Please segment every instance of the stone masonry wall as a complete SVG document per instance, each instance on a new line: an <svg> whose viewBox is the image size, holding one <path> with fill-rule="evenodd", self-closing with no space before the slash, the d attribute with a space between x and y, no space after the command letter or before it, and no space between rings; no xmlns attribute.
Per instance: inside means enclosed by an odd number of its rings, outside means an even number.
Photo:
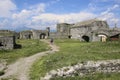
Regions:
<svg viewBox="0 0 120 80"><path fill-rule="evenodd" d="M51 78L58 77L68 77L72 76L73 77L77 75L77 76L81 76L89 74L100 73L109 73L116 72L120 73L120 59L116 60L112 60L100 61L89 61L81 63L79 63L73 66L69 66L61 68L62 69L52 70L45 75L45 77L42 77L41 80L50 80Z"/></svg>
<svg viewBox="0 0 120 80"><path fill-rule="evenodd" d="M13 36L2 36L4 37L0 37L0 51L2 49L6 49L4 50L9 49L14 49L15 43L15 37Z"/></svg>

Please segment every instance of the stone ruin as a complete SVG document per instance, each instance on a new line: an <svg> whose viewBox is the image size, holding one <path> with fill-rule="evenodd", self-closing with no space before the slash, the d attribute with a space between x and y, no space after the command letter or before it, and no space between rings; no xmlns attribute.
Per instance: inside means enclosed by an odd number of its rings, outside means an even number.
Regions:
<svg viewBox="0 0 120 80"><path fill-rule="evenodd" d="M62 23L57 24L57 25L56 29L57 27L57 32L50 32L50 37L55 38L70 38L71 37L70 33L71 35L70 30L70 28L75 24Z"/></svg>
<svg viewBox="0 0 120 80"><path fill-rule="evenodd" d="M104 21L96 19L92 19L92 20L85 21L77 23L72 26L70 32L71 30L71 35L73 39L79 39L81 41L88 41L86 42L93 41L102 41L103 42L107 40L107 38L115 38L111 36L117 35L119 36L120 32L120 29L115 29L117 30L113 29L110 29L109 26L106 21ZM118 36L114 37L116 38ZM119 37L118 38L119 40Z"/></svg>
<svg viewBox="0 0 120 80"><path fill-rule="evenodd" d="M116 27L116 24L115 27L112 29L110 28L106 21L101 20L97 19L90 19L92 20L88 20L72 24L65 23L61 23L57 24L56 29L57 27L57 31L55 32L50 32L50 28L48 27L47 26L46 30L30 30L22 31L19 33L17 33L13 32L15 33L15 37L18 39L38 39L53 38L64 38L75 39L79 39L81 41L92 42L96 41L100 41L104 42L108 40L108 39L112 41L115 40L120 40L120 29Z"/></svg>
<svg viewBox="0 0 120 80"><path fill-rule="evenodd" d="M108 60L96 61L92 61L82 62L72 66L67 66L56 70L52 70L47 73L46 74L43 78L42 76L40 80L51 80L51 78L60 77L66 78L67 77L74 77L79 76L83 77L82 76L91 74L102 73L108 74L109 73L120 73L120 59L116 59L118 60Z"/></svg>
<svg viewBox="0 0 120 80"><path fill-rule="evenodd" d="M55 32L50 32L50 28L48 27L47 26L46 30L32 30L22 31L18 33L13 31L7 30L0 30L0 48L3 49L1 48L9 49L13 49L15 44L15 39L39 39L54 38L64 38L75 39L79 39L81 41L92 42L96 41L100 41L104 42L108 39L112 41L115 40L120 40L120 29L116 27L116 24L115 27L113 29L109 28L109 26L106 21L104 21L96 19L90 19L92 20L88 20L80 22L74 24L62 23L57 24L57 31ZM15 35L15 38L14 37Z"/></svg>
<svg viewBox="0 0 120 80"><path fill-rule="evenodd" d="M0 50L9 50L7 49L11 50L17 48L21 48L21 45L16 44L16 39L19 39L19 34L13 31L7 30L0 30Z"/></svg>
<svg viewBox="0 0 120 80"><path fill-rule="evenodd" d="M15 37L13 36L0 36L0 50L4 50L3 49L5 50L10 49L14 49L15 47L15 43L16 45L15 41Z"/></svg>
<svg viewBox="0 0 120 80"><path fill-rule="evenodd" d="M107 39L114 40L120 40L120 29L115 26L115 28L111 29L110 30L109 26L106 21L104 21L96 19L90 19L92 20L88 20L80 22L74 24L62 23L57 24L57 32L52 32L50 33L50 37L57 38L66 38L79 39L80 41L84 41L88 42L91 41L89 42L93 41L91 42L97 41L101 41L103 42L107 40Z"/></svg>
<svg viewBox="0 0 120 80"><path fill-rule="evenodd" d="M49 37L50 29L48 26L46 30L29 30L20 32L20 39L44 39Z"/></svg>

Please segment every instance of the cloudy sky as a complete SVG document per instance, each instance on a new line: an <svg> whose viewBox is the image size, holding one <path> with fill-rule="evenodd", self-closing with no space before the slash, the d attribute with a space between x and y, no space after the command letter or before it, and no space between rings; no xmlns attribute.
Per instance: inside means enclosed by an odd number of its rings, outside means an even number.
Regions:
<svg viewBox="0 0 120 80"><path fill-rule="evenodd" d="M44 28L49 27L53 30L55 30L55 27L57 23L74 23L79 22L85 20L97 18L99 19L106 20L110 26L111 27L113 27L115 23L116 23L119 28L120 26L120 0L0 0L0 29L16 29L23 28L23 29L26 27L36 29L46 29Z"/></svg>

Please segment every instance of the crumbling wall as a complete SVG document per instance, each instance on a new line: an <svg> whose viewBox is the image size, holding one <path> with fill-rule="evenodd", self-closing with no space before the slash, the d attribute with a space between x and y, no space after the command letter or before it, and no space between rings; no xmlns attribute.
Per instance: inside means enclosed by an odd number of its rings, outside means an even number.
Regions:
<svg viewBox="0 0 120 80"><path fill-rule="evenodd" d="M98 34L103 34L107 36L107 38L109 34L108 30L109 32L109 27L106 21L92 20L90 21L86 21L78 23L74 25L73 26L70 30L71 34L73 39L80 39L78 40L83 41L85 40L81 37L86 36L90 37L89 38L89 41L100 41L100 37L99 39Z"/></svg>
<svg viewBox="0 0 120 80"><path fill-rule="evenodd" d="M33 35L31 31L24 31L20 32L20 39L32 39Z"/></svg>
<svg viewBox="0 0 120 80"><path fill-rule="evenodd" d="M45 75L46 76L40 79L42 80L50 80L51 78L58 77L69 77L82 76L90 74L101 73L111 73L115 72L120 73L120 59L116 59L118 60L113 60L99 61L89 61L76 64L76 65L64 67L60 69L54 70L52 70Z"/></svg>
<svg viewBox="0 0 120 80"><path fill-rule="evenodd" d="M0 50L5 49L5 50L8 49L14 49L15 45L15 37L13 36L4 36L0 37Z"/></svg>

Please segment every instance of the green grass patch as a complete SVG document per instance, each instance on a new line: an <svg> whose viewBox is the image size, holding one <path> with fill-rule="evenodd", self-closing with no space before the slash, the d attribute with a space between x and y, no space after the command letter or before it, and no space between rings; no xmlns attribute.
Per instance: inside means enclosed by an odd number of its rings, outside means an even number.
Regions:
<svg viewBox="0 0 120 80"><path fill-rule="evenodd" d="M7 61L8 63L8 64L15 61L20 58L25 57L27 57L37 53L38 52L40 52L48 50L49 48L46 43L44 43L39 40L17 40L17 44L21 44L22 46L22 48L21 49L7 50L0 50L0 59L3 59Z"/></svg>
<svg viewBox="0 0 120 80"><path fill-rule="evenodd" d="M55 53L56 54L51 54L42 58L35 63L34 64L32 69L31 70L30 77L31 75L31 80L39 80L40 77L45 75L45 74L51 70L61 68L64 66L73 65L78 64L76 63L92 60L103 60L116 59L120 59L120 42L108 42L104 43L100 42L91 42L89 43L85 42L81 42L77 40L71 40L66 39L62 40L55 40L56 44L60 47L60 51Z"/></svg>

